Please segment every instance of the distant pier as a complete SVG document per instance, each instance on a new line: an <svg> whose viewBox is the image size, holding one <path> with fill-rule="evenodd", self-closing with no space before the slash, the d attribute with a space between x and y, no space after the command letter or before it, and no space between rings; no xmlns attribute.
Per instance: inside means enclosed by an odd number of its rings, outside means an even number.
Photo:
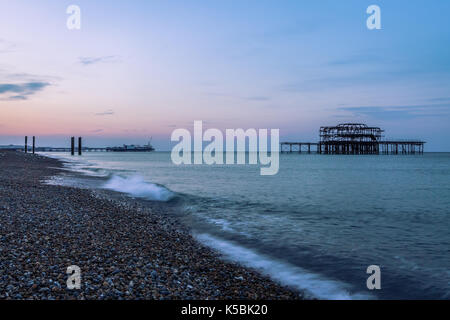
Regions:
<svg viewBox="0 0 450 320"><path fill-rule="evenodd" d="M55 147L39 147L35 149L37 150L35 151L42 152L67 152L71 153L72 149L73 148ZM81 148L82 152L105 152L107 151L106 148L98 147L100 148L92 147L83 147Z"/></svg>
<svg viewBox="0 0 450 320"><path fill-rule="evenodd" d="M346 123L331 127L320 127L320 141L315 143L313 142L284 142L280 143L280 151L290 153L301 153L303 152L310 153L314 152L320 154L351 154L355 155L372 154L423 154L425 142L420 140L383 140L383 130L378 127L370 127L364 124L356 123Z"/></svg>

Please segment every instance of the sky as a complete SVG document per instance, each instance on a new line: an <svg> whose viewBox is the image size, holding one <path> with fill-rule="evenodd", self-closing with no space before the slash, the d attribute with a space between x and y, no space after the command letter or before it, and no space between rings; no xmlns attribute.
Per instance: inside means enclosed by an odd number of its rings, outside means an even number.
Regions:
<svg viewBox="0 0 450 320"><path fill-rule="evenodd" d="M175 128L192 129L194 120L203 120L205 128L231 129L235 128L280 129L280 139L286 141L317 141L320 126L349 122L360 122L386 129L386 138L427 140L426 151L450 151L450 22L445 13L450 12L450 0L416 1L351 0L282 1L251 0L174 1L54 0L0 0L0 144L23 143L23 136L37 136L37 146L69 146L71 136L84 136L85 146L109 146L127 143L145 143L151 138L157 150L171 150L170 135ZM368 6L374 4L381 8L381 30L369 30L366 25ZM70 15L65 11L70 4L81 8L81 30L69 30L65 24Z"/></svg>

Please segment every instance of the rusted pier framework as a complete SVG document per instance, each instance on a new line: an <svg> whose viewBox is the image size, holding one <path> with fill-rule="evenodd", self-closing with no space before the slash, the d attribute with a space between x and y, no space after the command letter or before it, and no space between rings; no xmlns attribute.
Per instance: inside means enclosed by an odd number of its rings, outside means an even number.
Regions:
<svg viewBox="0 0 450 320"><path fill-rule="evenodd" d="M356 123L346 123L331 127L320 127L320 140L318 143L304 142L282 142L280 148L281 152L295 153L293 152L301 153L305 151L303 147L307 146L307 152L311 154L311 146L314 146L316 153L323 154L423 154L425 141L416 140L382 140L384 131L378 127L370 127L364 124Z"/></svg>
<svg viewBox="0 0 450 320"><path fill-rule="evenodd" d="M332 127L320 127L320 147L319 153L330 154L379 154L379 146L378 141L380 141L382 136L383 130L377 127L369 127L363 124L351 123L345 123L347 124L342 124Z"/></svg>
<svg viewBox="0 0 450 320"><path fill-rule="evenodd" d="M421 141L379 141L380 149L380 153L385 154L424 154L424 146L425 142Z"/></svg>

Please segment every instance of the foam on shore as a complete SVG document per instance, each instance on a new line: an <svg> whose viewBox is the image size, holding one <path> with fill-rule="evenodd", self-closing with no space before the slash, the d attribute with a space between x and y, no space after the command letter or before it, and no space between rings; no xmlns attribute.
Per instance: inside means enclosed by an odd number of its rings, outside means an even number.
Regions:
<svg viewBox="0 0 450 320"><path fill-rule="evenodd" d="M224 254L225 258L241 263L246 266L253 268L268 276L282 284L293 288L305 293L307 297L320 299L343 300L374 299L374 297L370 295L362 293L351 293L347 284L337 281L325 278L317 274L312 273L302 268L264 256L246 248L237 245L231 242L220 239L207 234L198 234L194 237L202 243Z"/></svg>
<svg viewBox="0 0 450 320"><path fill-rule="evenodd" d="M162 186L155 184L147 182L140 176L125 177L117 176L112 176L105 184L103 188L128 194L134 197L137 197L155 201L169 201L174 197L174 193Z"/></svg>

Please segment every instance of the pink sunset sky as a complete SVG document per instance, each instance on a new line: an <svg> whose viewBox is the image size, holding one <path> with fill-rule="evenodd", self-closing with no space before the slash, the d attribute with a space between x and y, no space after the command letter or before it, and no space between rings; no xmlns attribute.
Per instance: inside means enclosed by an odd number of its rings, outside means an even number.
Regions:
<svg viewBox="0 0 450 320"><path fill-rule="evenodd" d="M170 134L176 128L192 128L194 120L202 120L207 128L279 128L282 140L317 141L319 126L348 122L362 122L384 128L388 137L403 138L420 138L428 141L428 150L450 151L450 144L445 137L449 137L450 85L450 29L448 19L440 19L440 12L449 12L449 3L441 0L437 6L404 6L408 2L382 3L383 29L374 31L366 28L366 11L369 1L282 1L126 1L121 2L80 0L72 2L51 0L34 1L16 0L0 4L0 145L23 142L23 136L38 136L38 145L68 146L69 136L84 136L87 146L103 146L127 143L145 143L153 136L153 144L160 150L170 150ZM81 30L68 30L66 7L76 3L81 9ZM421 27L410 29L415 17L422 19Z"/></svg>

